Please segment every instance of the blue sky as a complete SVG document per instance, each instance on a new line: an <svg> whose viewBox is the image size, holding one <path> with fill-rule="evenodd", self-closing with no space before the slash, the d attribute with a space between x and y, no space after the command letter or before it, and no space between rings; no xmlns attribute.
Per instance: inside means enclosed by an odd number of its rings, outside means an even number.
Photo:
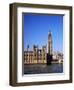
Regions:
<svg viewBox="0 0 74 90"><path fill-rule="evenodd" d="M42 45L46 45L48 41L48 32L51 31L52 32L53 46L53 51L58 51L62 52L63 50L63 15L46 15L34 14L30 13L28 14L23 14L24 20L23 19L24 23L24 27L23 25L24 31L24 49L28 48L27 47L28 44L29 46L29 48L32 49L33 45L38 45L40 49L42 46Z"/></svg>

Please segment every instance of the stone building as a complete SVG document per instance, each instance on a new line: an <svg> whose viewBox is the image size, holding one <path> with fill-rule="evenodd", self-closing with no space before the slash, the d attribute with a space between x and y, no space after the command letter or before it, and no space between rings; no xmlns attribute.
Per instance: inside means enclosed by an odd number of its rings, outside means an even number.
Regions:
<svg viewBox="0 0 74 90"><path fill-rule="evenodd" d="M37 47L39 46L33 45L33 50L31 50L33 51L29 50L29 46L28 44L27 49L28 50L24 51L24 62L25 64L29 64L42 63L50 63L52 59L52 34L53 33L49 32L48 37L48 53L47 50L47 46L45 45L46 46L42 46L41 50L40 48Z"/></svg>
<svg viewBox="0 0 74 90"><path fill-rule="evenodd" d="M24 63L27 64L42 63L47 63L46 60L46 56L47 58L46 54L47 56L46 51L46 46L42 46L42 49L39 49L38 46L34 45L33 47L33 51L28 51L30 50L24 51Z"/></svg>

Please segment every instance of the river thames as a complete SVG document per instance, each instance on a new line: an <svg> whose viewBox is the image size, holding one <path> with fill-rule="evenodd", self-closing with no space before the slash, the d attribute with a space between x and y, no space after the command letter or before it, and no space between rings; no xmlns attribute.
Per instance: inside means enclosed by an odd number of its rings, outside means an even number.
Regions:
<svg viewBox="0 0 74 90"><path fill-rule="evenodd" d="M63 73L63 64L61 63L53 63L49 65L45 64L34 64L32 65L28 64L24 64L24 74L35 74L48 73Z"/></svg>

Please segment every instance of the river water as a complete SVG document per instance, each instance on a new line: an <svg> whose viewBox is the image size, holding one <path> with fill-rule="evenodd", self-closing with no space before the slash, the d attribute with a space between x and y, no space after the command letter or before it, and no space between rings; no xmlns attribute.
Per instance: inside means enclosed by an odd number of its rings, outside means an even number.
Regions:
<svg viewBox="0 0 74 90"><path fill-rule="evenodd" d="M63 64L59 63L54 63L50 65L43 64L39 64L29 65L25 64L24 67L24 74L35 74L48 73L62 73L63 71Z"/></svg>

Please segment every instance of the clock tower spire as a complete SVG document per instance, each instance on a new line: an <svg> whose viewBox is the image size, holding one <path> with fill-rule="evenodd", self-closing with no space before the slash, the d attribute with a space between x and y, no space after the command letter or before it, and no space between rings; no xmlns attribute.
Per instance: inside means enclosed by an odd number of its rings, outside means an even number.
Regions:
<svg viewBox="0 0 74 90"><path fill-rule="evenodd" d="M49 30L48 39L48 54L51 55L52 55L52 34Z"/></svg>

